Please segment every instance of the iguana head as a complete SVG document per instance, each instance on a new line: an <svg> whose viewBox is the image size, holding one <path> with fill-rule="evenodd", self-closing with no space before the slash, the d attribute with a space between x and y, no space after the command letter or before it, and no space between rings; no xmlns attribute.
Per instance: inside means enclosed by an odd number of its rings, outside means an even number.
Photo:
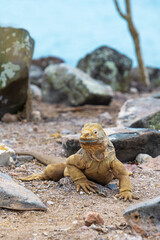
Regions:
<svg viewBox="0 0 160 240"><path fill-rule="evenodd" d="M89 123L85 124L81 132L80 141L81 146L89 155L90 153L91 158L99 162L104 160L106 154L105 154L107 147L109 143L109 140L106 134L100 124L94 123Z"/></svg>
<svg viewBox="0 0 160 240"><path fill-rule="evenodd" d="M103 142L105 138L107 138L106 134L100 124L96 123L89 123L85 124L81 132L80 141L81 144L85 144L86 145L102 143Z"/></svg>

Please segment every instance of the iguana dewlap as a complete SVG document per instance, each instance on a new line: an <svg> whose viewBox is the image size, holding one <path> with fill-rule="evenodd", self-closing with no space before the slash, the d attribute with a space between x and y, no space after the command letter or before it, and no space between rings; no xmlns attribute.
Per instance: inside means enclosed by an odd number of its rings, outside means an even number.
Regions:
<svg viewBox="0 0 160 240"><path fill-rule="evenodd" d="M47 166L43 174L35 174L25 178L22 178L22 180L43 179L49 179L58 180L64 176L70 176L76 185L78 191L82 188L87 194L90 191L95 192L96 187L93 181L94 181L103 185L107 185L115 176L119 181L119 194L115 195L118 197L125 200L132 200L132 190L128 172L122 163L116 158L114 146L109 140L106 134L102 128L100 124L94 123L89 123L84 125L84 127L82 130L80 138L81 149L76 153L67 158L66 164L51 164Z"/></svg>

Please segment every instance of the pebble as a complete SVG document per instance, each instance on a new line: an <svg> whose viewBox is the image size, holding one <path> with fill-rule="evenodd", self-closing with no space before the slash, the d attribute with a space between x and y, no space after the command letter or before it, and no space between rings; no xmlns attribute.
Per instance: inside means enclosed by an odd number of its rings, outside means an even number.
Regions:
<svg viewBox="0 0 160 240"><path fill-rule="evenodd" d="M147 161L151 156L147 154L140 154L142 153L139 154L136 156L136 160L138 164L143 164L141 163L147 162Z"/></svg>
<svg viewBox="0 0 160 240"><path fill-rule="evenodd" d="M48 236L48 233L47 232L43 232L44 237L45 236Z"/></svg>
<svg viewBox="0 0 160 240"><path fill-rule="evenodd" d="M60 133L62 134L70 134L72 132L69 130L65 130Z"/></svg>
<svg viewBox="0 0 160 240"><path fill-rule="evenodd" d="M87 212L84 216L83 218L86 226L91 226L93 224L103 225L104 224L104 220L103 219L100 215L99 213L93 212Z"/></svg>
<svg viewBox="0 0 160 240"><path fill-rule="evenodd" d="M17 172L26 172L27 170L25 165L21 165L21 167L18 167L14 170Z"/></svg>
<svg viewBox="0 0 160 240"><path fill-rule="evenodd" d="M76 220L72 222L73 225L77 225L78 223L78 221Z"/></svg>
<svg viewBox="0 0 160 240"><path fill-rule="evenodd" d="M14 150L5 145L1 144L0 145L0 166L8 166L12 164L13 162L13 160L11 156L15 154Z"/></svg>
<svg viewBox="0 0 160 240"><path fill-rule="evenodd" d="M55 203L52 201L47 201L48 206L49 205L53 205Z"/></svg>
<svg viewBox="0 0 160 240"><path fill-rule="evenodd" d="M86 194L82 191L80 191L79 194L81 195Z"/></svg>
<svg viewBox="0 0 160 240"><path fill-rule="evenodd" d="M107 187L108 188L112 190L117 188L116 185L117 184L108 184Z"/></svg>
<svg viewBox="0 0 160 240"><path fill-rule="evenodd" d="M134 87L131 87L130 89L130 93L134 94L138 93L138 89Z"/></svg>

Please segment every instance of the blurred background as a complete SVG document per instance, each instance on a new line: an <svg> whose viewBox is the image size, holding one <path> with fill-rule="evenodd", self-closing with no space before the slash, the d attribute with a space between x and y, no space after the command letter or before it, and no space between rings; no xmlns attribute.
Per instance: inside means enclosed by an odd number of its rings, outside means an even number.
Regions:
<svg viewBox="0 0 160 240"><path fill-rule="evenodd" d="M114 2L111 0L56 0L0 0L0 27L10 26L18 28L24 28L29 31L35 42L34 58L50 56L56 56L65 60L68 65L75 66L80 58L84 57L88 53L104 44L115 49L133 59L133 66L137 66L137 61L135 55L134 47L131 36L128 30L126 22L121 18L115 8ZM133 19L140 36L142 51L145 65L149 66L160 67L160 57L160 4L160 0L131 0ZM123 12L125 11L124 2L125 1L119 0Z"/></svg>

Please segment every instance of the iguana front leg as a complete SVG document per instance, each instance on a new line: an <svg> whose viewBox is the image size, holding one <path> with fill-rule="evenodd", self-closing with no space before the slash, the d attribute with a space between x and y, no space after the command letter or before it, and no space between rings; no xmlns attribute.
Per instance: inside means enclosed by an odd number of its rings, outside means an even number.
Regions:
<svg viewBox="0 0 160 240"><path fill-rule="evenodd" d="M88 180L86 176L85 176L81 170L85 169L85 165L83 160L81 156L81 155L76 154L69 157L66 162L67 166L66 167L65 174L67 171L67 175L71 177L71 178L74 182L76 186L78 192L79 192L81 187L88 195L89 193L89 191L95 192L97 192L93 189L97 187L96 186L94 182Z"/></svg>
<svg viewBox="0 0 160 240"><path fill-rule="evenodd" d="M119 181L119 194L118 194L115 196L121 199L124 199L124 201L128 200L130 201L135 197L132 194L132 189L130 180L128 172L123 164L117 159L112 162L111 167L113 173L116 179L117 178Z"/></svg>

